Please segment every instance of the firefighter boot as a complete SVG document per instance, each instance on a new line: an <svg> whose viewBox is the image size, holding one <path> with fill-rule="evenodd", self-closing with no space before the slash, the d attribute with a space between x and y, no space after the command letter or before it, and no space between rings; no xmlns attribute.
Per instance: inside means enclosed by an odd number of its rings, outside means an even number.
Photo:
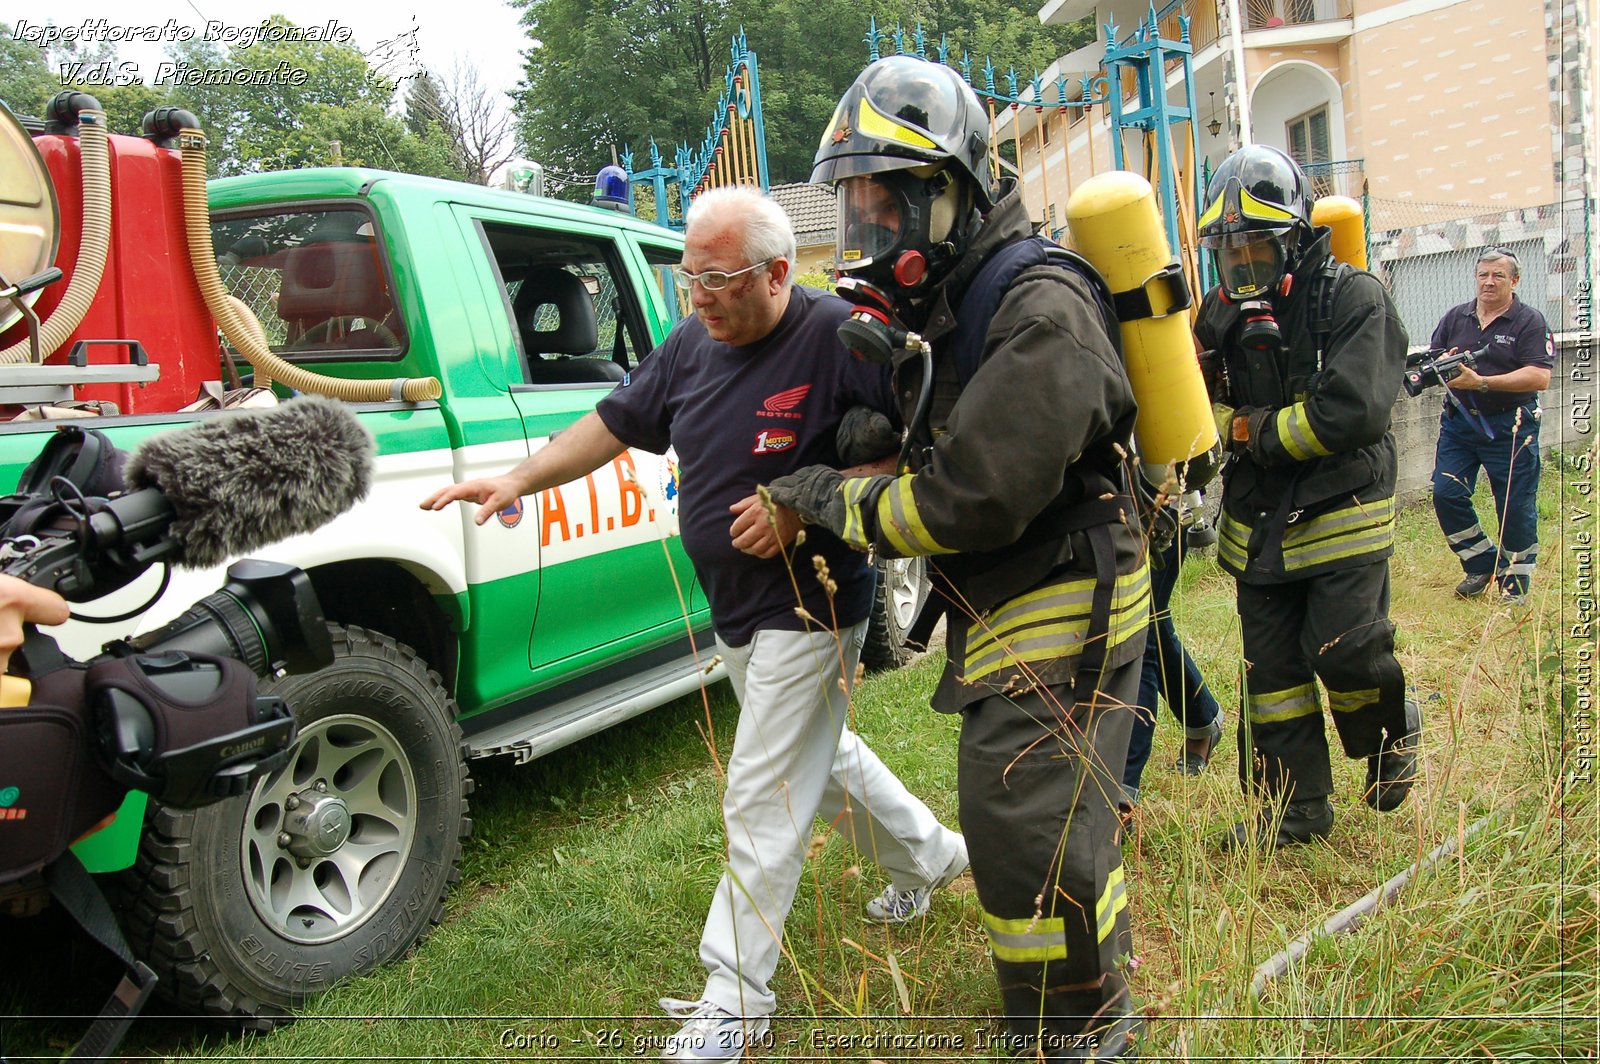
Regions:
<svg viewBox="0 0 1600 1064"><path fill-rule="evenodd" d="M1368 757L1366 784L1363 796L1368 805L1384 813L1399 807L1410 792L1416 776L1417 753L1421 737L1420 706L1416 700L1408 698L1404 704L1404 732L1399 735L1386 734L1379 754Z"/></svg>
<svg viewBox="0 0 1600 1064"><path fill-rule="evenodd" d="M1316 839L1326 838L1331 832L1334 816L1332 805L1326 797L1289 802L1285 807L1282 818L1277 824L1275 832L1271 812L1264 810L1255 827L1257 841L1265 849L1308 843ZM1249 840L1250 827L1244 821L1234 825L1230 832L1222 838L1223 848L1229 850L1245 848Z"/></svg>

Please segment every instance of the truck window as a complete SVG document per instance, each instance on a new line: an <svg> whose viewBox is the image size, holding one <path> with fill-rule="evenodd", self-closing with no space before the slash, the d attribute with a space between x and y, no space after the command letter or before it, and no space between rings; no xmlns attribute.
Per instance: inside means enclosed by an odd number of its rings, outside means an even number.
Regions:
<svg viewBox="0 0 1600 1064"><path fill-rule="evenodd" d="M483 223L483 233L505 287L508 308L521 351L526 380L533 385L616 382L649 351L639 311L626 285L617 285L616 250L605 242L506 225Z"/></svg>
<svg viewBox="0 0 1600 1064"><path fill-rule="evenodd" d="M681 251L641 242L640 248L651 267L650 276L669 312L673 325L693 312L689 302L689 294L676 286L671 273L672 268L680 264L682 258Z"/></svg>
<svg viewBox="0 0 1600 1064"><path fill-rule="evenodd" d="M273 351L292 360L399 359L406 348L406 328L395 302L387 261L370 215L360 208L292 208L268 214L226 215L212 218L212 236L222 282L255 315Z"/></svg>

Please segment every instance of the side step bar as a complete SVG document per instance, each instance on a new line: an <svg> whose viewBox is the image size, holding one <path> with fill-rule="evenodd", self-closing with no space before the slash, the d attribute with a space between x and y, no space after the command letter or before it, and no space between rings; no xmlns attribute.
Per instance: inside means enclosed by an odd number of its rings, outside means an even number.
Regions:
<svg viewBox="0 0 1600 1064"><path fill-rule="evenodd" d="M725 678L725 665L712 654L703 652L698 662L692 653L593 689L476 733L466 734L469 756L475 758L511 754L517 764L523 764Z"/></svg>

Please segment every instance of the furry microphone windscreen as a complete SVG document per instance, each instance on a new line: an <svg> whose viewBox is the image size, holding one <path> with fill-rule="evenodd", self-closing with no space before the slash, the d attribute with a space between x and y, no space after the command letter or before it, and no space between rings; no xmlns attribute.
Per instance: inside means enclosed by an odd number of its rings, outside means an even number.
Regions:
<svg viewBox="0 0 1600 1064"><path fill-rule="evenodd" d="M141 444L128 461L124 475L130 488L157 487L167 498L176 513L169 532L179 548L179 565L194 568L209 567L293 535L310 532L332 520L368 494L371 484L374 441L369 431L338 401L310 396L295 398L263 413L220 414L195 427L153 437Z"/></svg>

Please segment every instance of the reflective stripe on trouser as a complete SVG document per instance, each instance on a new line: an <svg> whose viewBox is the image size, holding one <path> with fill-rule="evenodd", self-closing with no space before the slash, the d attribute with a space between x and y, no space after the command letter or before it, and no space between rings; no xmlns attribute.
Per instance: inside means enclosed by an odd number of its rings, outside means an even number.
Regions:
<svg viewBox="0 0 1600 1064"><path fill-rule="evenodd" d="M953 858L959 841L844 724L848 702L839 684L841 651L834 633L761 630L746 647L731 648L717 640L740 706L722 804L728 844L728 866L716 888L700 944L700 958L708 973L703 997L737 1015L752 1017L773 1013L776 1003L768 985L780 958L780 940L819 813L900 884L923 885L935 880ZM866 627L866 622L843 631L845 675L853 675Z"/></svg>
<svg viewBox="0 0 1600 1064"><path fill-rule="evenodd" d="M999 985L1009 1035L1024 1046L1042 1035L1064 1049L1079 1033L1099 1033L1104 1057L1112 1058L1137 1020L1117 958L1131 952L1116 811L1141 663L1139 658L1106 674L1093 706L1071 703L1073 684L1056 685L1011 697L991 696L964 709L959 755L960 817Z"/></svg>
<svg viewBox="0 0 1600 1064"><path fill-rule="evenodd" d="M1266 585L1238 584L1238 605L1247 670L1245 703L1238 730L1240 776L1248 791L1253 784L1267 795L1293 801L1328 796L1333 789L1317 680L1326 695L1336 731L1346 756L1362 759L1379 751L1386 729L1397 735L1404 732L1405 676L1394 654L1394 626L1388 618L1388 565L1386 560L1290 583Z"/></svg>
<svg viewBox="0 0 1600 1064"><path fill-rule="evenodd" d="M1530 404L1484 418L1497 434L1493 440L1481 436L1464 417L1446 412L1441 421L1432 479L1432 499L1437 519L1447 542L1467 574L1498 574L1510 591L1526 592L1537 556L1537 488L1541 469L1539 422ZM1472 499L1480 469L1488 480L1496 510L1498 535L1483 528Z"/></svg>

